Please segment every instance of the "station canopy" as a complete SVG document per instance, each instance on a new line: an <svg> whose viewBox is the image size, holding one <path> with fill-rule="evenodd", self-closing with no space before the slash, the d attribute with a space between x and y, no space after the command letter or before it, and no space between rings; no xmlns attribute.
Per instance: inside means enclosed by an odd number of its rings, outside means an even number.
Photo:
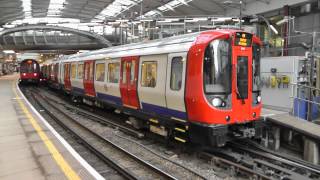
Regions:
<svg viewBox="0 0 320 180"><path fill-rule="evenodd" d="M89 23L104 22L116 19L135 19L160 17L169 16L179 16L194 15L203 16L217 14L224 14L225 9L230 6L230 2L225 0L0 0L0 26L7 25L7 26L14 25L49 23Z"/></svg>

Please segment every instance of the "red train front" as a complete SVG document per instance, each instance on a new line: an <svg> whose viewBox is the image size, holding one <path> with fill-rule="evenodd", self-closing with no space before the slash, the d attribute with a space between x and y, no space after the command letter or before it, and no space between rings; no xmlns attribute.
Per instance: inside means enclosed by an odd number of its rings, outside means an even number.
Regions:
<svg viewBox="0 0 320 180"><path fill-rule="evenodd" d="M230 137L257 137L261 135L261 122L256 120L260 118L261 104L261 99L259 86L260 74L260 47L261 43L258 38L248 33L230 30L226 31L221 30L215 33L209 32L202 33L191 48L189 52L187 77L186 84L186 105L190 124L189 131L191 140L198 143L216 146L223 146Z"/></svg>
<svg viewBox="0 0 320 180"><path fill-rule="evenodd" d="M40 67L37 61L32 59L25 59L27 60L23 60L20 64L20 81L23 83L38 83L40 78Z"/></svg>

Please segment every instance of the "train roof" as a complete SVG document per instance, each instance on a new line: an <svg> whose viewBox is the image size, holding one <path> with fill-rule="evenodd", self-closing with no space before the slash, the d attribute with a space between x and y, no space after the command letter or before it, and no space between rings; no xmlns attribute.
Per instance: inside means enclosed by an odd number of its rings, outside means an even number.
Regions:
<svg viewBox="0 0 320 180"><path fill-rule="evenodd" d="M110 59L122 57L146 55L157 54L171 53L178 52L185 52L189 50L189 49L195 41L198 36L203 33L216 32L216 35L229 34L234 32L238 32L240 30L228 29L222 29L220 30L213 30L193 33L166 38L144 42L128 44L128 45L117 46L86 52L84 53L71 55L60 58L58 61L62 61L66 62L84 60L94 60L107 58Z"/></svg>

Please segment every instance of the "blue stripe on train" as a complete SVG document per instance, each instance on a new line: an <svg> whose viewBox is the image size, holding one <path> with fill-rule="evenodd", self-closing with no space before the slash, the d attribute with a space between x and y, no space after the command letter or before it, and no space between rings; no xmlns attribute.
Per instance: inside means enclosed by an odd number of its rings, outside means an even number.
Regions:
<svg viewBox="0 0 320 180"><path fill-rule="evenodd" d="M74 93L78 95L84 95L85 93L84 89L83 89L76 87L72 87L72 93Z"/></svg>
<svg viewBox="0 0 320 180"><path fill-rule="evenodd" d="M97 97L103 101L107 102L108 103L115 104L121 106L122 106L122 102L121 97L114 96L101 93L97 93Z"/></svg>
<svg viewBox="0 0 320 180"><path fill-rule="evenodd" d="M151 104L145 103L142 102L142 107L143 111L149 112L153 112L160 115L165 116L174 117L182 119L187 119L187 117L186 112L183 112L167 108Z"/></svg>

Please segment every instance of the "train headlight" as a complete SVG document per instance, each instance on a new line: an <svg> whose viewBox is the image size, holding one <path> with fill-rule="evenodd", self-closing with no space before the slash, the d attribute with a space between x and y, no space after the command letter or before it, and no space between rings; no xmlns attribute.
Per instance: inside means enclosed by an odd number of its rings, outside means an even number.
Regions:
<svg viewBox="0 0 320 180"><path fill-rule="evenodd" d="M258 95L256 99L258 104L259 103L260 103L262 98L261 98L260 94L259 97Z"/></svg>
<svg viewBox="0 0 320 180"><path fill-rule="evenodd" d="M215 97L212 101L212 105L216 107L219 107L223 105L224 103L221 98Z"/></svg>
<svg viewBox="0 0 320 180"><path fill-rule="evenodd" d="M26 73L24 73L21 75L26 76Z"/></svg>

